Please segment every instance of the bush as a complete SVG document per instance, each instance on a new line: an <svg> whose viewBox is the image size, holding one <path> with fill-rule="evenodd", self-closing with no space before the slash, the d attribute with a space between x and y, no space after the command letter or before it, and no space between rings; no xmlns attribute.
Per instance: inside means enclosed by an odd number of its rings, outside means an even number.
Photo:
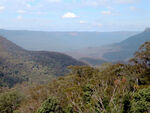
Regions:
<svg viewBox="0 0 150 113"><path fill-rule="evenodd" d="M131 102L131 112L135 113L139 113L148 112L148 111L150 107L150 87L142 89L137 92L133 94L133 100Z"/></svg>
<svg viewBox="0 0 150 113"><path fill-rule="evenodd" d="M15 91L9 91L11 92L7 92L0 94L0 113L11 113L15 110L16 110L20 103L21 103L22 97L22 96Z"/></svg>
<svg viewBox="0 0 150 113"><path fill-rule="evenodd" d="M41 106L37 111L36 113L63 113L63 111L57 99L53 97L48 98L45 102L44 100L44 102Z"/></svg>
<svg viewBox="0 0 150 113"><path fill-rule="evenodd" d="M130 100L131 102L131 97L130 93L129 93L125 94L125 96L123 98L123 108L122 113L130 113L131 108L131 104Z"/></svg>

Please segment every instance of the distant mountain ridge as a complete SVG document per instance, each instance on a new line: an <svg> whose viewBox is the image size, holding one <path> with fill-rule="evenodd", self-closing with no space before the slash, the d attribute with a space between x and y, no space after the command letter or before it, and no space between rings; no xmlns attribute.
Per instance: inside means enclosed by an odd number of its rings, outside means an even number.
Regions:
<svg viewBox="0 0 150 113"><path fill-rule="evenodd" d="M29 51L22 48L13 43L5 38L0 36L0 86L2 85L11 86L19 82L25 81L38 82L43 82L47 81L51 78L56 76L60 76L66 74L68 71L67 66L74 65L85 65L85 63L83 63L74 59L71 57L64 54L55 52L39 51Z"/></svg>
<svg viewBox="0 0 150 113"><path fill-rule="evenodd" d="M132 57L135 51L137 51L140 46L141 45L147 41L150 41L150 28L146 28L148 29L145 29L142 33L132 36L125 40L121 42L114 45L113 48L114 49L119 48L118 51L114 52L109 52L104 54L103 57L111 61L123 60L127 60Z"/></svg>
<svg viewBox="0 0 150 113"><path fill-rule="evenodd" d="M68 52L68 55L72 56L76 58L81 59L86 57L87 58L94 59L92 58L96 59L100 59L106 61L113 62L122 61L126 61L133 56L133 55L144 42L149 41L150 41L150 28L145 29L143 32L142 32L132 36L118 43L114 43L110 45L101 46L85 48L77 50L77 51Z"/></svg>
<svg viewBox="0 0 150 113"><path fill-rule="evenodd" d="M117 42L119 42L125 39L130 36L132 36L140 32L136 31L132 31L134 32L129 31L103 32L75 32L77 31L71 32L53 32L35 31L17 30L6 30L0 29L0 35L5 37L16 44L26 49L31 50L37 50L54 51L61 52L72 51L77 50L83 48L99 46Z"/></svg>

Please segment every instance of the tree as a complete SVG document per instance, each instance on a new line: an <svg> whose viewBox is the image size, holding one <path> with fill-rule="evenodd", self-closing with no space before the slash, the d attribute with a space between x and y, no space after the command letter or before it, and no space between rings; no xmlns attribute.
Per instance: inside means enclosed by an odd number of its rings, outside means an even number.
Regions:
<svg viewBox="0 0 150 113"><path fill-rule="evenodd" d="M86 77L91 78L93 76L98 74L99 70L95 68L88 66L70 66L67 68L71 70L73 75L75 75L79 77Z"/></svg>
<svg viewBox="0 0 150 113"><path fill-rule="evenodd" d="M16 92L18 91L11 91L9 92L1 93L0 96L0 113L11 113L15 110L16 110L20 103L21 103L22 97L19 93Z"/></svg>
<svg viewBox="0 0 150 113"><path fill-rule="evenodd" d="M150 42L146 42L142 45L141 46L137 52L135 53L134 58L133 57L130 61L133 65L134 66L136 71L137 71L137 74L139 85L145 85L150 84Z"/></svg>
<svg viewBox="0 0 150 113"><path fill-rule="evenodd" d="M131 102L131 112L134 113L142 113L150 111L150 87L146 88L145 88L138 91L134 93L133 94L133 100Z"/></svg>
<svg viewBox="0 0 150 113"><path fill-rule="evenodd" d="M130 61L134 63L134 64L138 64L139 66L139 64L146 68L150 69L150 42L146 42L142 45L141 46L137 52L135 53L134 58L133 57Z"/></svg>
<svg viewBox="0 0 150 113"><path fill-rule="evenodd" d="M57 99L53 97L50 97L45 101L44 102L41 106L37 111L36 113L63 113L63 111Z"/></svg>

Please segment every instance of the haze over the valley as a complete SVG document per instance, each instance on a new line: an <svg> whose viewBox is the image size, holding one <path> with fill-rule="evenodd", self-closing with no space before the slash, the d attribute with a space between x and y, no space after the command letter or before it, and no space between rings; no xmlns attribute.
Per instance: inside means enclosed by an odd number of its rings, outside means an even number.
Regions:
<svg viewBox="0 0 150 113"><path fill-rule="evenodd" d="M121 61L125 62L132 57L134 53L143 42L150 41L149 35L150 31L149 29L150 25L150 16L149 14L150 10L149 6L150 2L149 0L0 0L0 36L5 38L17 45L28 51L43 51L63 53L88 64L96 65L100 65L105 62L114 62Z"/></svg>
<svg viewBox="0 0 150 113"><path fill-rule="evenodd" d="M0 0L0 113L150 113L150 0Z"/></svg>
<svg viewBox="0 0 150 113"><path fill-rule="evenodd" d="M98 47L115 43L117 43L126 39L129 37L134 35L140 33L140 31L125 31L107 32L76 32L52 32L35 31L17 30L5 30L1 29L0 31L0 35L5 37L9 40L26 49L31 50L41 50L50 51L65 52L69 52L85 48L96 47Z"/></svg>

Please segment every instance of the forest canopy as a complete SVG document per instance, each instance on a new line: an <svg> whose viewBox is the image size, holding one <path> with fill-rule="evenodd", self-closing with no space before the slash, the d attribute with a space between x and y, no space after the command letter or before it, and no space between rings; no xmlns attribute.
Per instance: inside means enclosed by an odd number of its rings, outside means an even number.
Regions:
<svg viewBox="0 0 150 113"><path fill-rule="evenodd" d="M81 66L69 66L70 73L64 76L56 78L47 84L40 85L36 84L32 84L22 83L21 85L17 85L10 89L8 88L1 87L0 94L0 112L3 113L149 113L150 111L150 42L147 42L141 46L134 56L129 62L125 64L121 63L112 64L110 63L106 63L99 67ZM2 77L3 75L1 72L0 74Z"/></svg>

